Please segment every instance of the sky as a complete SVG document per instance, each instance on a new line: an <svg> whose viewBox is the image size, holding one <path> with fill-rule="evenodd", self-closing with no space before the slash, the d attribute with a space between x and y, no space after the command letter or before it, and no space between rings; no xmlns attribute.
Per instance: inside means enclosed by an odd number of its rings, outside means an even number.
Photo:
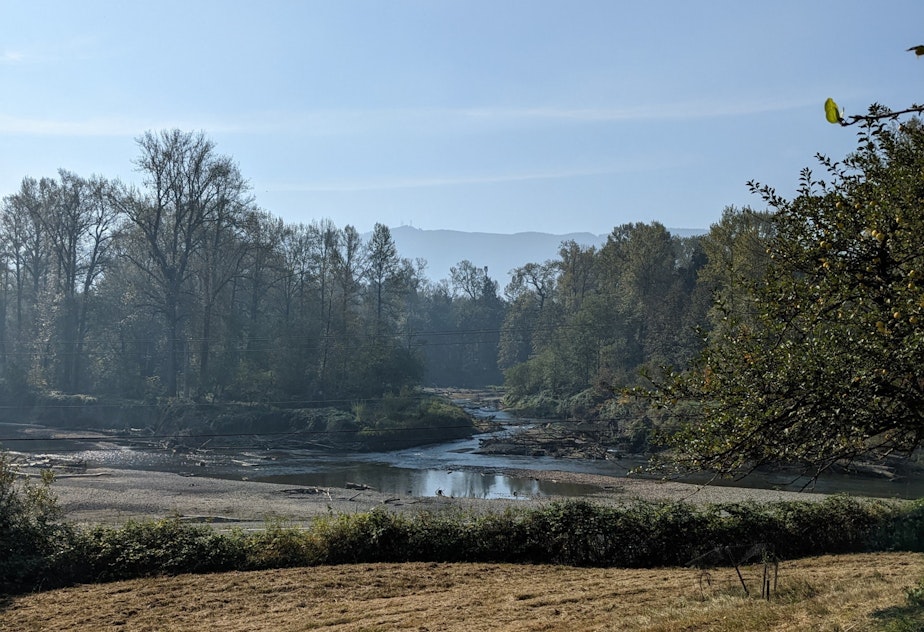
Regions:
<svg viewBox="0 0 924 632"><path fill-rule="evenodd" d="M773 2L573 0L198 0L143 2L0 0L0 197L15 193L24 177L56 176L58 169L139 183L137 138L148 130L202 131L238 164L259 207L291 223L325 219L366 232L375 224L486 232L607 233L622 223L658 221L670 228L709 228L728 206L765 208L745 183L753 179L789 196L796 189L800 169L817 165L816 152L840 159L856 147L856 130L825 123L823 104L831 96L850 114L862 114L874 101L899 110L924 100L924 60L905 50L924 41L924 1L783 0Z"/></svg>

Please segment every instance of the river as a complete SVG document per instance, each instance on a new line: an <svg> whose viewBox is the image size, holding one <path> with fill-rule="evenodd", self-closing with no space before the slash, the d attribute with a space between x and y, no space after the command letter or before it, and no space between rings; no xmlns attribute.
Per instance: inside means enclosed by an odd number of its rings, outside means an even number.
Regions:
<svg viewBox="0 0 924 632"><path fill-rule="evenodd" d="M552 480L537 480L525 473L518 475L516 471L535 470L576 472L623 477L645 463L641 458L586 460L508 455L478 454L480 437L388 452L362 453L332 453L318 450L278 449L256 443L246 449L216 447L191 453L175 453L170 450L132 446L131 441L92 436L63 439L48 439L51 429L25 424L0 424L0 445L33 461L56 463L80 463L86 466L189 473L201 476L326 487L344 487L348 483L364 485L387 494L427 497L443 495L455 497L522 499L549 496L582 497L594 491L596 487ZM813 484L810 491L894 498L924 498L924 479L893 480L867 476L826 474ZM763 472L733 483L737 486L799 491L811 481L784 473ZM518 432L517 420L495 410L492 414L503 428L499 433ZM703 478L689 477L690 482L704 482Z"/></svg>

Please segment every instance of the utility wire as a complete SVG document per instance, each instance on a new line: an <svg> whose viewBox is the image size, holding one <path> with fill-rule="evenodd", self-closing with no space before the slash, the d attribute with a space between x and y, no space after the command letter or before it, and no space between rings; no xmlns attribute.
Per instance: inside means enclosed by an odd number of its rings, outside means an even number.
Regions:
<svg viewBox="0 0 924 632"><path fill-rule="evenodd" d="M467 424L442 426L412 426L392 428L363 428L328 430L291 430L271 432L249 432L170 434L95 435L60 437L0 437L0 442L68 442L144 441L167 440L209 440L217 438L276 437L332 436L364 433L371 434L379 433L384 434L418 431L437 431L471 429L473 425ZM531 418L518 420L517 424L511 423L506 425L520 425L553 424L559 425L574 424L590 424L595 426L619 421L618 417L593 422L577 419L541 419ZM603 432L600 428L587 428L587 432Z"/></svg>

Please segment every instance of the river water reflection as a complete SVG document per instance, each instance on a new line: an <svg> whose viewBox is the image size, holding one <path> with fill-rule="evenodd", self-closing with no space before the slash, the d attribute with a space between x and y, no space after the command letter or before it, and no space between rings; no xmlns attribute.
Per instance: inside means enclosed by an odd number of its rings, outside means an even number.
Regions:
<svg viewBox="0 0 924 632"><path fill-rule="evenodd" d="M523 499L547 496L585 496L596 490L594 486L548 480L538 480L525 474L520 476L500 470L524 469L567 470L565 461L557 459L475 454L481 440L477 437L441 444L388 452L369 453L359 452L336 454L320 450L214 448L198 451L192 454L176 453L163 449L140 448L104 439L42 439L46 428L21 424L0 424L0 437L4 437L3 447L39 460L80 462L86 466L174 472L201 476L324 487L344 487L348 483L364 485L387 494L429 497L442 495L455 497ZM626 470L623 465L615 470L625 474ZM15 439L28 433L29 439ZM516 432L508 429L499 432Z"/></svg>

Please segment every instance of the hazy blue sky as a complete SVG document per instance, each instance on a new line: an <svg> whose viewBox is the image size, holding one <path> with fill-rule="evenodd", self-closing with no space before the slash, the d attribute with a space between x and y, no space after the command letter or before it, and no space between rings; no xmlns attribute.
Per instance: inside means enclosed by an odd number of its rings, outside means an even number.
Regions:
<svg viewBox="0 0 924 632"><path fill-rule="evenodd" d="M374 223L506 233L525 231L606 233L623 222L658 220L670 227L708 227L728 204L761 206L744 184L753 177L788 194L817 151L839 158L854 147L855 132L825 123L822 102L831 95L851 114L860 114L875 100L897 109L924 100L924 61L904 49L924 42L924 1L680 1L480 0L180 1L132 2L0 0L0 196L15 192L23 176L54 176L58 168L134 181L135 138L148 129L202 130L238 162L260 206L290 222L325 218L369 231Z"/></svg>

